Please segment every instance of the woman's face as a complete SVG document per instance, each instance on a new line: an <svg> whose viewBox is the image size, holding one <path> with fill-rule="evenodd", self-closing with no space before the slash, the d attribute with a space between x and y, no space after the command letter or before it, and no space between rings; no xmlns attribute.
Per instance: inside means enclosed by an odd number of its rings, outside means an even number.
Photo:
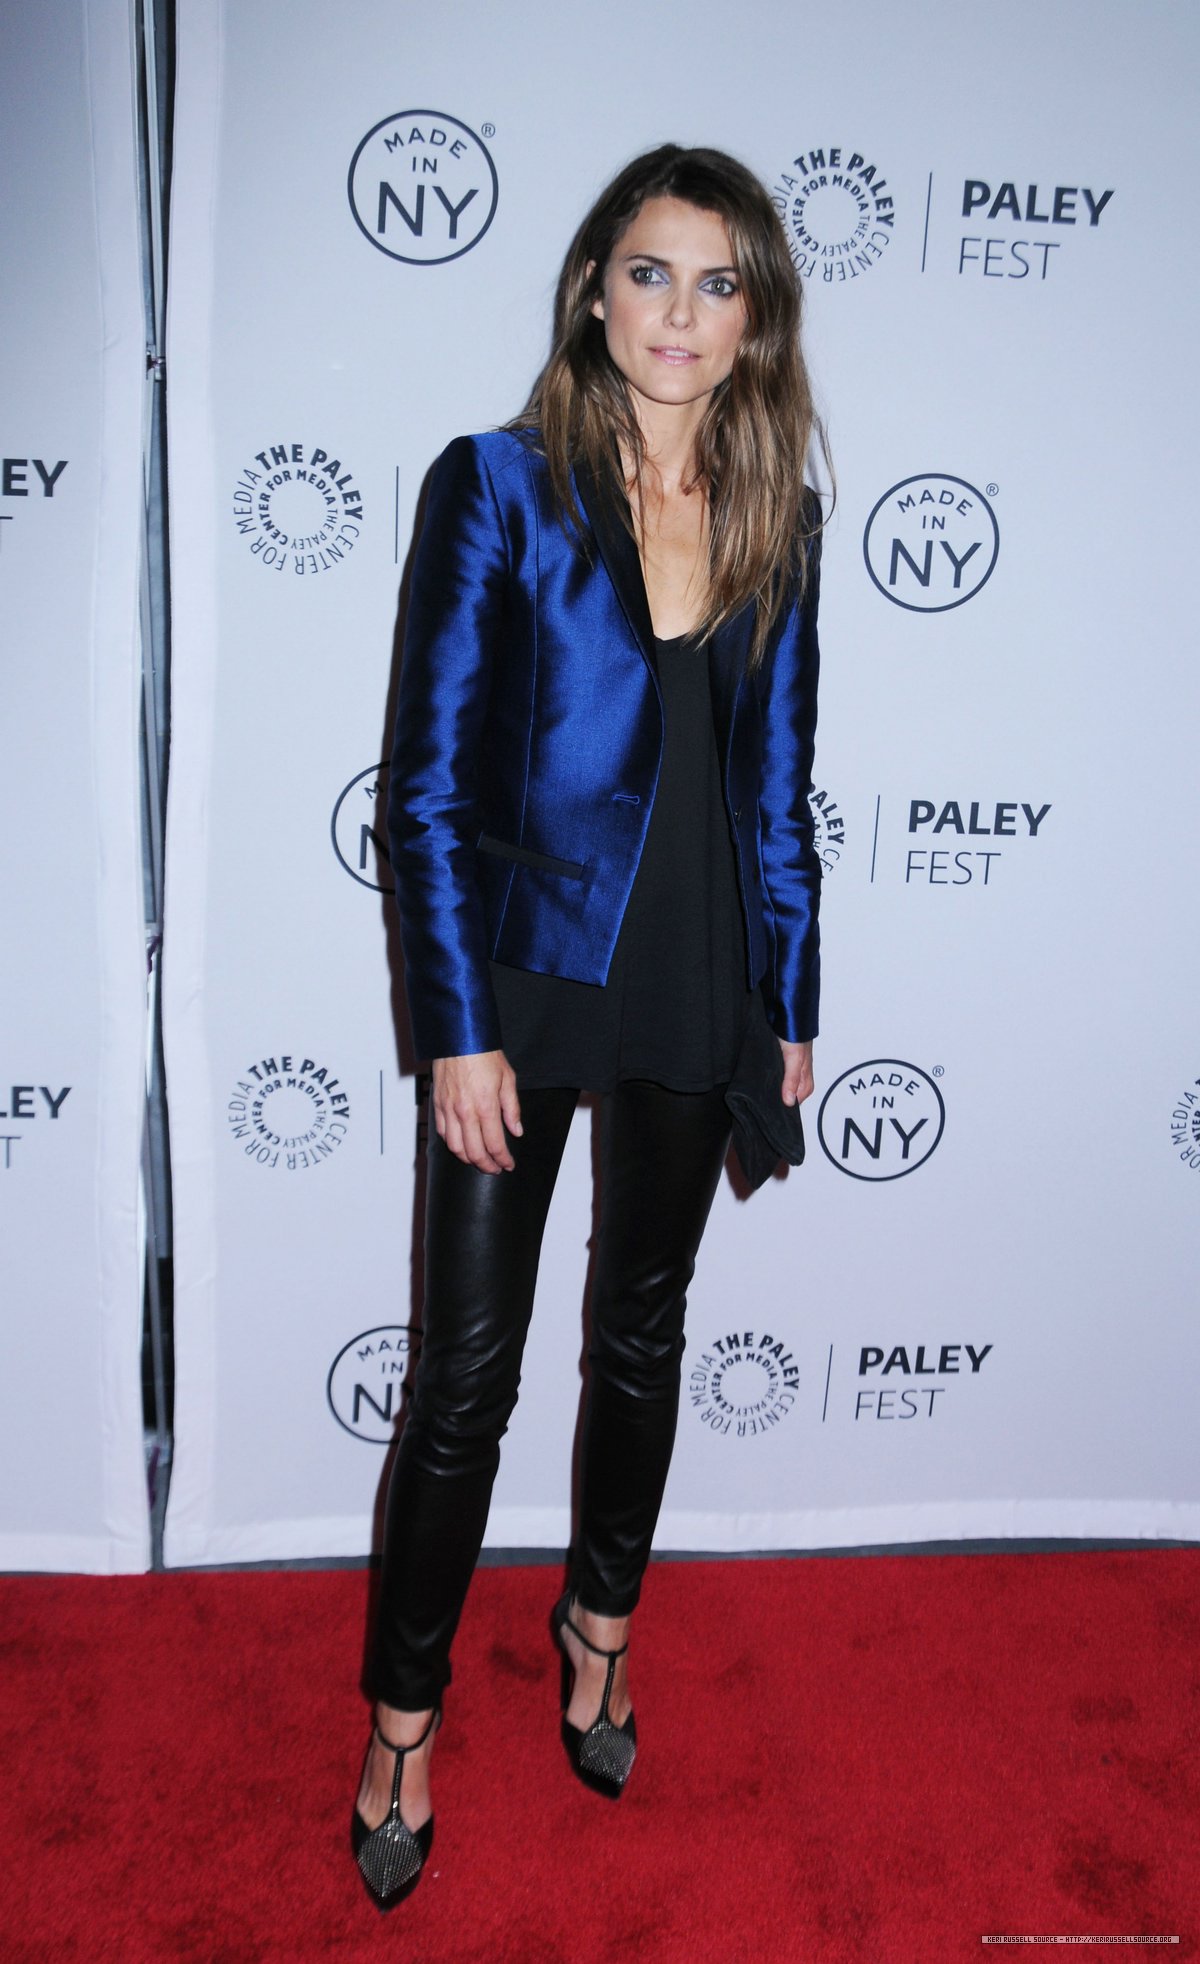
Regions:
<svg viewBox="0 0 1200 1964"><path fill-rule="evenodd" d="M602 297L593 304L593 313L603 321L609 355L643 407L700 405L729 374L747 316L726 227L720 216L672 197L649 199L614 245L604 276Z"/></svg>

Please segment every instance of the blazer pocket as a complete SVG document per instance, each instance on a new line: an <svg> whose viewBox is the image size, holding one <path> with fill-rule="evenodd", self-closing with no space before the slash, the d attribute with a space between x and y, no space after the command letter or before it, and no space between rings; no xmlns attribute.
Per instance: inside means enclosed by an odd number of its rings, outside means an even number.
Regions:
<svg viewBox="0 0 1200 1964"><path fill-rule="evenodd" d="M577 880L583 877L584 865L506 842L486 834L481 834L477 842L478 850L557 874L563 877Z"/></svg>

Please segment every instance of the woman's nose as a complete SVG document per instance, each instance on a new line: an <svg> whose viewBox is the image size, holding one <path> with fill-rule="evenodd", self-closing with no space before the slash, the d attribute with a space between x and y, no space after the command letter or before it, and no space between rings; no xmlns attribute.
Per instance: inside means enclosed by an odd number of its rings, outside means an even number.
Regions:
<svg viewBox="0 0 1200 1964"><path fill-rule="evenodd" d="M670 302L668 310L668 321L672 326L681 327L690 325L693 319L694 311L693 299L689 291L680 285L671 290Z"/></svg>

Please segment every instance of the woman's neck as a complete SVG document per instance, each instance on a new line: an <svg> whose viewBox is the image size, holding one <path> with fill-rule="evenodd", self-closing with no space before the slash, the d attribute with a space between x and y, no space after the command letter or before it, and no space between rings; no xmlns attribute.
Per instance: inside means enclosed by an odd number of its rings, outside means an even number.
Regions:
<svg viewBox="0 0 1200 1964"><path fill-rule="evenodd" d="M634 530L654 631L665 639L694 631L706 613L708 541L708 508L704 484L695 478L694 452L666 459L660 453L647 458L643 467L640 491L629 459L626 464Z"/></svg>
<svg viewBox="0 0 1200 1964"><path fill-rule="evenodd" d="M670 500L679 495L689 495L697 489L697 460L696 441L702 417L702 405L670 406L644 403L635 398L634 406L643 442L642 489L648 503ZM622 450L622 457L627 487L632 491L637 479L633 459Z"/></svg>

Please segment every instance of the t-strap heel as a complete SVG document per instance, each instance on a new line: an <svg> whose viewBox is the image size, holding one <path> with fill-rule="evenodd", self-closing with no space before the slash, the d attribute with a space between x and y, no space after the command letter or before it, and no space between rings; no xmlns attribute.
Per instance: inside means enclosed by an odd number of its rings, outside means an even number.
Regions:
<svg viewBox="0 0 1200 1964"><path fill-rule="evenodd" d="M582 1783L612 1799L620 1798L636 1757L636 1727L632 1710L619 1728L608 1713L617 1660L629 1649L627 1643L616 1650L605 1650L587 1640L570 1617L571 1597L568 1590L552 1613L552 1628L563 1653L563 1701L562 1738L571 1766ZM586 1650L607 1660L607 1674L598 1716L585 1732L565 1718L574 1672L563 1638L563 1629L569 1629Z"/></svg>
<svg viewBox="0 0 1200 1964"><path fill-rule="evenodd" d="M433 1839L434 1824L432 1815L418 1830L411 1830L400 1817L400 1793L405 1756L423 1745L441 1720L441 1708L435 1708L421 1737L407 1746L399 1746L386 1739L376 1723L374 1738L395 1757L390 1810L381 1825L369 1830L356 1805L352 1819L351 1831L352 1849L368 1893L381 1911L390 1910L412 1892L428 1857Z"/></svg>

